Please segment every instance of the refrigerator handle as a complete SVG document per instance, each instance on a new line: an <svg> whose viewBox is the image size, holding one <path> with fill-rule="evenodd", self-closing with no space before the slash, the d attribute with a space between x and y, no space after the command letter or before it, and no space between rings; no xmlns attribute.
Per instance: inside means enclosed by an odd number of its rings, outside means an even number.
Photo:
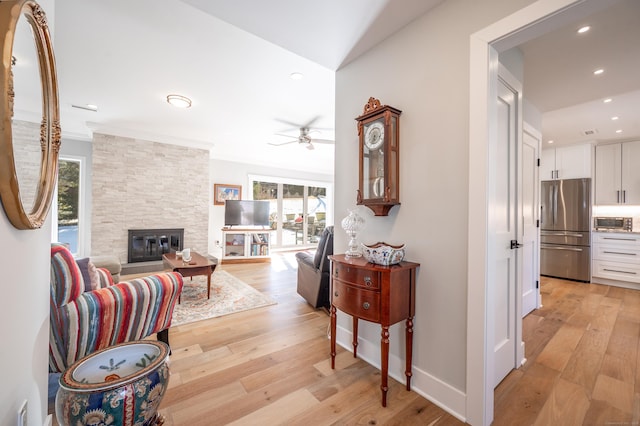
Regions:
<svg viewBox="0 0 640 426"><path fill-rule="evenodd" d="M553 217L553 224L555 225L557 222L557 211L558 193L558 189L557 185L553 185L553 212L552 210Z"/></svg>
<svg viewBox="0 0 640 426"><path fill-rule="evenodd" d="M622 193L623 197L623 201L622 202L626 204L626 190L623 190Z"/></svg>
<svg viewBox="0 0 640 426"><path fill-rule="evenodd" d="M616 191L617 195L617 203L620 203L620 191L618 190Z"/></svg>

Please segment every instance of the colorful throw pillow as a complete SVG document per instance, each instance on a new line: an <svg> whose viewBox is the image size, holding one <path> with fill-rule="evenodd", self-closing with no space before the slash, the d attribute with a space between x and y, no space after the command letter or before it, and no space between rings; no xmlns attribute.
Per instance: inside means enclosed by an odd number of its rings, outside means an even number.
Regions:
<svg viewBox="0 0 640 426"><path fill-rule="evenodd" d="M78 264L81 274L83 278L84 286L85 291L91 291L97 289L99 286L99 276L95 265L91 262L89 258L83 258L81 259L77 259L76 262Z"/></svg>

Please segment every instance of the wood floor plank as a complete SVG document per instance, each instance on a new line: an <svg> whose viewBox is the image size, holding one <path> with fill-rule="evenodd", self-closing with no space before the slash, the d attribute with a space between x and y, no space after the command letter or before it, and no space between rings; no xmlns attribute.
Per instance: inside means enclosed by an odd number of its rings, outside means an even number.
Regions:
<svg viewBox="0 0 640 426"><path fill-rule="evenodd" d="M634 400L634 392L633 385L607 376L603 374L599 374L593 392L593 400L603 401L623 412L631 414L633 412Z"/></svg>
<svg viewBox="0 0 640 426"><path fill-rule="evenodd" d="M565 324L560 328L547 344L537 358L538 363L545 365L558 371L562 371L573 354L575 349L585 332L584 328L579 326L575 326L571 324Z"/></svg>
<svg viewBox="0 0 640 426"><path fill-rule="evenodd" d="M586 390L582 386L559 379L547 399L534 424L536 426L561 425L569 426L572 425L582 425L587 411L590 405L589 397Z"/></svg>
<svg viewBox="0 0 640 426"><path fill-rule="evenodd" d="M228 424L232 426L278 425L295 424L295 421L290 420L300 413L305 412L318 405L318 402L308 390L302 389L285 396L269 405L255 411L233 422Z"/></svg>

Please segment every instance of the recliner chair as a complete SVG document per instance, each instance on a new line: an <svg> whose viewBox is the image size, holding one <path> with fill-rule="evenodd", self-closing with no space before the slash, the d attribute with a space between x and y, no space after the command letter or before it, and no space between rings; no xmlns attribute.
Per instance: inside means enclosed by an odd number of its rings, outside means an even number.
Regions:
<svg viewBox="0 0 640 426"><path fill-rule="evenodd" d="M300 252L296 253L296 258L298 265L297 291L309 304L315 308L323 307L328 309L330 305L329 290L330 262L327 257L333 254L333 226L328 226L324 230L320 238L315 254L304 252Z"/></svg>

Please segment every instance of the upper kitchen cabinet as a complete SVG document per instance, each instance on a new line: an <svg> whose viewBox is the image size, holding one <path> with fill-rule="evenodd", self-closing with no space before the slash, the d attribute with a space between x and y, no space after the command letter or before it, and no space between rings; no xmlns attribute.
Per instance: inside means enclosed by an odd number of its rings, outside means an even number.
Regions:
<svg viewBox="0 0 640 426"><path fill-rule="evenodd" d="M640 205L640 161L640 141L602 145L596 146L595 177L595 205L614 205L619 204Z"/></svg>
<svg viewBox="0 0 640 426"><path fill-rule="evenodd" d="M540 170L540 179L544 181L562 179L587 178L591 178L592 147L589 143L588 144L576 145L542 150Z"/></svg>

